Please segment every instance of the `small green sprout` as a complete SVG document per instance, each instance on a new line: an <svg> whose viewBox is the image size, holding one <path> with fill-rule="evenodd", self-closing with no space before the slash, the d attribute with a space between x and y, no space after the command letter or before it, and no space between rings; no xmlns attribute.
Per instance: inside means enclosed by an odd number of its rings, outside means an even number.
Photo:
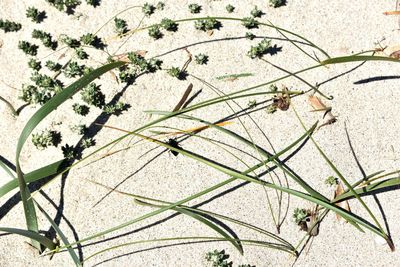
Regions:
<svg viewBox="0 0 400 267"><path fill-rule="evenodd" d="M0 29L2 29L5 33L10 32L16 32L20 30L22 26L20 23L18 23L7 20L3 21L5 20L0 19Z"/></svg>
<svg viewBox="0 0 400 267"><path fill-rule="evenodd" d="M22 50L24 53L28 55L35 56L37 55L38 46L29 42L25 41L19 41L18 48Z"/></svg>
<svg viewBox="0 0 400 267"><path fill-rule="evenodd" d="M51 34L40 30L36 30L35 28L32 33L32 38L38 39L42 42L44 46L53 49L54 51L57 47L58 46L57 41L53 41L52 38Z"/></svg>
<svg viewBox="0 0 400 267"><path fill-rule="evenodd" d="M33 71L31 78L30 78L38 87L45 88L51 88L55 86L56 85L56 81L48 75L38 73L36 70L34 73Z"/></svg>
<svg viewBox="0 0 400 267"><path fill-rule="evenodd" d="M90 109L87 105L82 105L78 103L74 103L72 107L75 113L82 116L85 116L89 113Z"/></svg>
<svg viewBox="0 0 400 267"><path fill-rule="evenodd" d="M215 250L211 252L208 252L205 257L206 260L211 263L213 267L230 267L234 264L232 262L228 262L229 257L230 257L224 250L218 251L219 250Z"/></svg>
<svg viewBox="0 0 400 267"><path fill-rule="evenodd" d="M200 54L195 55L195 62L200 65L202 65L207 64L208 60L208 56L204 54L200 53Z"/></svg>
<svg viewBox="0 0 400 267"><path fill-rule="evenodd" d="M69 78L73 78L77 76L82 76L83 74L83 66L78 64L76 61L72 61L67 64L68 65L64 68L63 72L65 76Z"/></svg>
<svg viewBox="0 0 400 267"><path fill-rule="evenodd" d="M160 24L162 28L163 28L168 31L173 31L173 32L177 31L178 27L178 24L172 20L167 18L163 18L165 19L162 19Z"/></svg>
<svg viewBox="0 0 400 267"><path fill-rule="evenodd" d="M182 80L186 79L187 74L188 75L186 71L181 71L180 68L176 67L173 67L169 69L168 68L167 72L169 75L180 80Z"/></svg>
<svg viewBox="0 0 400 267"><path fill-rule="evenodd" d="M154 39L156 40L162 38L163 35L160 29L160 26L158 25L153 25L155 26L151 26L148 31L148 35Z"/></svg>
<svg viewBox="0 0 400 267"><path fill-rule="evenodd" d="M154 12L156 8L152 5L148 3L145 3L142 8L142 12L148 17L152 15Z"/></svg>
<svg viewBox="0 0 400 267"><path fill-rule="evenodd" d="M302 221L309 215L306 209L303 209L297 208L294 211L293 216L294 222L295 220L296 224L298 224Z"/></svg>
<svg viewBox="0 0 400 267"><path fill-rule="evenodd" d="M84 65L83 68L82 72L83 74L81 75L86 75L95 70L93 69L95 68Z"/></svg>
<svg viewBox="0 0 400 267"><path fill-rule="evenodd" d="M269 0L270 6L274 7L275 8L283 6L286 4L286 0Z"/></svg>
<svg viewBox="0 0 400 267"><path fill-rule="evenodd" d="M164 10L165 7L165 3L160 1L159 1L156 6L156 9L159 10Z"/></svg>
<svg viewBox="0 0 400 267"><path fill-rule="evenodd" d="M189 8L190 13L195 14L200 13L200 12L202 8L200 5L193 3L195 4L189 4L188 8Z"/></svg>
<svg viewBox="0 0 400 267"><path fill-rule="evenodd" d="M42 150L50 146L55 146L56 148L61 141L62 140L61 133L56 131L50 130L45 130L40 133L34 133L32 136L32 142L33 144L37 149Z"/></svg>
<svg viewBox="0 0 400 267"><path fill-rule="evenodd" d="M235 8L235 7L230 4L229 3L226 7L227 12L230 13L234 12Z"/></svg>
<svg viewBox="0 0 400 267"><path fill-rule="evenodd" d="M61 41L66 45L71 48L75 48L80 47L81 44L80 41L74 38L70 37L66 35L64 35L61 37Z"/></svg>
<svg viewBox="0 0 400 267"><path fill-rule="evenodd" d="M266 107L266 111L268 114L272 114L276 112L277 110L277 109L276 105L271 104L273 105L269 105Z"/></svg>
<svg viewBox="0 0 400 267"><path fill-rule="evenodd" d="M64 11L69 14L72 13L73 13L73 9L80 4L81 4L80 0L46 0L47 2L56 8L60 11Z"/></svg>
<svg viewBox="0 0 400 267"><path fill-rule="evenodd" d="M62 65L58 63L53 62L55 61L48 60L47 62L46 60L45 66L51 71L59 71L62 67Z"/></svg>
<svg viewBox="0 0 400 267"><path fill-rule="evenodd" d="M271 84L269 87L270 92L277 92L278 91L278 87L274 84Z"/></svg>
<svg viewBox="0 0 400 267"><path fill-rule="evenodd" d="M257 104L256 100L250 100L247 105L249 109L251 109L255 108Z"/></svg>
<svg viewBox="0 0 400 267"><path fill-rule="evenodd" d="M122 83L133 84L136 78L136 70L133 69L127 66L124 66L119 69L120 70L119 74L119 78Z"/></svg>
<svg viewBox="0 0 400 267"><path fill-rule="evenodd" d="M256 36L256 35L250 32L246 32L245 37L245 38L249 40L253 40Z"/></svg>
<svg viewBox="0 0 400 267"><path fill-rule="evenodd" d="M71 131L79 135L84 135L87 131L88 129L85 124L77 124L75 125L74 125L70 127Z"/></svg>
<svg viewBox="0 0 400 267"><path fill-rule="evenodd" d="M80 40L83 44L88 45L93 45L94 42L96 37L95 35L91 33L89 33L82 35L80 38Z"/></svg>
<svg viewBox="0 0 400 267"><path fill-rule="evenodd" d="M258 17L259 19L263 14L263 13L260 9L259 10L257 6L254 6L253 10L250 12L251 16L255 17L254 18Z"/></svg>
<svg viewBox="0 0 400 267"><path fill-rule="evenodd" d="M127 26L127 22L124 20L119 18L115 18L114 20L115 30L119 35L125 34L128 31Z"/></svg>
<svg viewBox="0 0 400 267"><path fill-rule="evenodd" d="M81 97L83 101L90 105L92 105L96 107L101 108L105 105L105 96L102 92L99 85L97 85L94 83L90 83L90 84L83 89L82 89L81 93Z"/></svg>
<svg viewBox="0 0 400 267"><path fill-rule="evenodd" d="M84 48L76 48L75 51L75 53L78 59L83 60L88 58L90 56L82 49Z"/></svg>
<svg viewBox="0 0 400 267"><path fill-rule="evenodd" d="M337 178L333 176L329 176L325 181L325 185L326 184L330 186L334 186L338 184L338 178Z"/></svg>
<svg viewBox="0 0 400 267"><path fill-rule="evenodd" d="M95 145L96 143L96 141L92 138L83 138L81 142L81 144L82 148L86 149Z"/></svg>
<svg viewBox="0 0 400 267"><path fill-rule="evenodd" d="M41 67L41 62L36 60L37 59L31 58L28 62L28 66L34 70L38 71L40 70L42 66Z"/></svg>
<svg viewBox="0 0 400 267"><path fill-rule="evenodd" d="M243 17L242 25L246 27L247 29L258 28L259 24L259 22L253 17L245 17L244 19Z"/></svg>
<svg viewBox="0 0 400 267"><path fill-rule="evenodd" d="M18 97L21 99L25 102L31 104L35 104L39 102L39 94L38 89L36 86L23 84L22 87L21 95Z"/></svg>
<svg viewBox="0 0 400 267"><path fill-rule="evenodd" d="M33 7L29 7L26 12L27 19L28 18L30 18L32 22L39 23L43 21L46 16L45 13L45 11L39 11L37 8Z"/></svg>
<svg viewBox="0 0 400 267"><path fill-rule="evenodd" d="M247 54L250 58L254 59L255 58L260 58L264 55L268 53L271 47L271 40L264 38L261 42L256 45L258 46L251 46L251 47Z"/></svg>

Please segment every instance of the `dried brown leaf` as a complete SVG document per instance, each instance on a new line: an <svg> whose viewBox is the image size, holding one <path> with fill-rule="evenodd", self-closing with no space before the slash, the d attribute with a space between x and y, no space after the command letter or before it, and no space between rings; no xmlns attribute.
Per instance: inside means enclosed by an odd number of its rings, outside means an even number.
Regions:
<svg viewBox="0 0 400 267"><path fill-rule="evenodd" d="M341 182L338 182L336 189L334 193L334 198L335 198L344 193L344 191L345 191ZM351 210L349 204L347 200L340 202L336 204L338 206L350 212L351 212ZM336 217L338 221L341 221L342 219L342 217L338 214L336 212ZM346 220L345 222L347 222Z"/></svg>

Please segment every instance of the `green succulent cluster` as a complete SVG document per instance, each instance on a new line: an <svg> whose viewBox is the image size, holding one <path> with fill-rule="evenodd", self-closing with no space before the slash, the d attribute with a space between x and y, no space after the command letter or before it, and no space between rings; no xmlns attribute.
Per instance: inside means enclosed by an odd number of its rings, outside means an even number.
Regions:
<svg viewBox="0 0 400 267"><path fill-rule="evenodd" d="M32 69L38 71L40 70L42 66L41 67L41 62L33 58L31 58L28 62L28 66Z"/></svg>
<svg viewBox="0 0 400 267"><path fill-rule="evenodd" d="M115 32L121 35L127 32L128 31L127 24L126 20L115 17L114 20Z"/></svg>
<svg viewBox="0 0 400 267"><path fill-rule="evenodd" d="M83 105L78 103L74 103L72 107L75 113L82 116L86 116L89 113L90 109L87 105Z"/></svg>
<svg viewBox="0 0 400 267"><path fill-rule="evenodd" d="M200 53L200 54L195 55L195 62L200 65L202 65L207 64L209 56L208 58L208 55Z"/></svg>
<svg viewBox="0 0 400 267"><path fill-rule="evenodd" d="M308 215L308 213L306 209L303 208L299 209L301 208L297 208L294 210L293 217L293 218L296 224L298 224L305 219Z"/></svg>
<svg viewBox="0 0 400 267"><path fill-rule="evenodd" d="M59 143L60 143L62 139L61 137L61 133L56 131L46 129L46 130L43 131L39 133L36 133L32 134L32 142L37 149L42 150L48 147L53 146L57 147Z"/></svg>
<svg viewBox="0 0 400 267"><path fill-rule="evenodd" d="M226 7L227 12L229 13L233 13L235 9L235 7L230 4L229 3Z"/></svg>
<svg viewBox="0 0 400 267"><path fill-rule="evenodd" d="M18 46L18 48L22 50L25 54L33 56L36 56L39 47L38 46L27 41L19 41Z"/></svg>
<svg viewBox="0 0 400 267"><path fill-rule="evenodd" d="M206 18L208 19L200 20L195 21L195 28L199 30L206 31L215 29L219 29L221 26L222 25L221 22L220 22L214 18Z"/></svg>
<svg viewBox="0 0 400 267"><path fill-rule="evenodd" d="M77 76L81 76L83 75L84 67L83 65L79 65L78 62L74 61L70 61L63 70L64 75L69 78L73 78Z"/></svg>
<svg viewBox="0 0 400 267"><path fill-rule="evenodd" d="M84 102L90 105L92 105L99 108L103 108L105 104L105 96L102 92L100 88L100 85L96 85L95 83L90 83L89 85L82 89L81 93L81 97Z"/></svg>
<svg viewBox="0 0 400 267"><path fill-rule="evenodd" d="M77 48L81 46L81 44L79 40L66 35L62 35L64 36L61 36L61 42L68 46L68 47L73 48Z"/></svg>
<svg viewBox="0 0 400 267"><path fill-rule="evenodd" d="M129 105L120 101L116 102L118 103L105 105L103 110L106 114L110 115L114 115L118 116L124 111L128 109Z"/></svg>
<svg viewBox="0 0 400 267"><path fill-rule="evenodd" d="M264 55L268 53L270 48L271 48L271 40L264 38L262 41L255 46L251 46L251 47L247 54L250 58L254 59L255 58L260 58Z"/></svg>
<svg viewBox="0 0 400 267"><path fill-rule="evenodd" d="M169 31L174 31L174 32L178 30L178 24L172 20L167 18L165 18L161 20L160 26L166 30Z"/></svg>
<svg viewBox="0 0 400 267"><path fill-rule="evenodd" d="M50 60L48 60L47 62L46 60L45 66L51 71L58 71L62 68L61 64L55 62Z"/></svg>
<svg viewBox="0 0 400 267"><path fill-rule="evenodd" d="M161 33L160 26L158 25L155 25L151 26L148 30L148 35L151 37L156 40L162 38L163 36L162 31Z"/></svg>
<svg viewBox="0 0 400 267"><path fill-rule="evenodd" d="M129 54L128 52L128 58L133 66L136 67L137 71L144 72L148 72L153 73L161 69L162 61L158 59L154 58L147 60L142 56L134 52L130 52Z"/></svg>
<svg viewBox="0 0 400 267"><path fill-rule="evenodd" d="M263 13L260 9L259 10L257 6L254 6L253 11L252 9L250 13L255 19L256 17L260 18L263 14Z"/></svg>
<svg viewBox="0 0 400 267"><path fill-rule="evenodd" d="M242 25L246 27L248 29L258 28L259 24L259 22L253 17L245 17L244 19L243 17Z"/></svg>
<svg viewBox="0 0 400 267"><path fill-rule="evenodd" d="M225 250L217 251L219 250L215 250L211 252L208 252L205 257L206 260L210 263L211 263L213 267L230 267L234 264L232 262L228 262L229 256L229 255L225 253Z"/></svg>
<svg viewBox="0 0 400 267"><path fill-rule="evenodd" d="M189 8L190 13L195 14L200 13L200 12L202 8L201 6L195 3L191 3L193 4L189 4L188 8Z"/></svg>
<svg viewBox="0 0 400 267"><path fill-rule="evenodd" d="M286 0L269 0L270 7L271 6L275 8L283 6L286 4Z"/></svg>
<svg viewBox="0 0 400 267"><path fill-rule="evenodd" d="M0 19L0 29L1 29L5 32L16 32L20 30L22 26L20 23L13 22L9 20L6 20Z"/></svg>
<svg viewBox="0 0 400 267"><path fill-rule="evenodd" d="M156 7L148 3L145 3L142 8L142 12L147 16L151 16L154 12L156 8Z"/></svg>
<svg viewBox="0 0 400 267"><path fill-rule="evenodd" d="M46 0L48 3L56 8L60 11L63 11L68 12L75 7L81 4L81 1L79 0Z"/></svg>
<svg viewBox="0 0 400 267"><path fill-rule="evenodd" d="M52 39L52 35L49 33L45 32L41 30L36 30L35 28L32 33L32 38L37 39L39 39L45 47L50 48L54 50L56 49L58 45L57 41L53 41Z"/></svg>
<svg viewBox="0 0 400 267"><path fill-rule="evenodd" d="M45 17L45 13L44 11L40 11L36 8L34 7L29 7L26 11L26 17L31 19L32 22L38 23L42 22Z"/></svg>

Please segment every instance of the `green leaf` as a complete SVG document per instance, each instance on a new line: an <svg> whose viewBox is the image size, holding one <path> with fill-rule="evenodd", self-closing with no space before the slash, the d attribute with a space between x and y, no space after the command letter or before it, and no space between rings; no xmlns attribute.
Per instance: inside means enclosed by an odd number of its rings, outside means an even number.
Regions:
<svg viewBox="0 0 400 267"><path fill-rule="evenodd" d="M43 245L50 250L52 250L56 249L56 244L46 237L39 234L35 232L28 230L14 228L0 227L0 231L9 233L14 234L16 234L30 238L32 240L34 240L39 243Z"/></svg>

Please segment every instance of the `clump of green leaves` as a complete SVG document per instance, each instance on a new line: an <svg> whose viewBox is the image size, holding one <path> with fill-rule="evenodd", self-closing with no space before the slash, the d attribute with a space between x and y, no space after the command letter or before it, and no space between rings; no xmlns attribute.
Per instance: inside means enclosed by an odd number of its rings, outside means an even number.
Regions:
<svg viewBox="0 0 400 267"><path fill-rule="evenodd" d="M28 66L34 70L39 71L41 68L41 62L36 60L37 59L31 58L28 62Z"/></svg>
<svg viewBox="0 0 400 267"><path fill-rule="evenodd" d="M303 209L297 208L294 210L293 216L294 222L295 220L296 224L298 224L305 219L308 215L308 213L306 209L302 208Z"/></svg>
<svg viewBox="0 0 400 267"><path fill-rule="evenodd" d="M115 31L120 35L121 35L127 32L128 31L127 27L127 23L124 19L116 18L114 20Z"/></svg>
<svg viewBox="0 0 400 267"><path fill-rule="evenodd" d="M106 114L119 116L124 111L128 109L129 107L129 105L120 101L116 102L118 103L113 104L109 104L104 106L104 109L103 109Z"/></svg>
<svg viewBox="0 0 400 267"><path fill-rule="evenodd" d="M89 113L90 109L87 105L82 105L78 103L74 103L72 107L74 112L82 116L86 116Z"/></svg>
<svg viewBox="0 0 400 267"><path fill-rule="evenodd" d="M25 54L33 56L36 56L37 54L38 46L27 41L19 41L18 48L22 50Z"/></svg>
<svg viewBox="0 0 400 267"><path fill-rule="evenodd" d="M32 136L32 142L37 149L42 150L50 146L55 146L56 148L61 141L61 133L53 130L49 130L47 129L39 133L34 133Z"/></svg>
<svg viewBox="0 0 400 267"><path fill-rule="evenodd" d="M167 72L169 75L180 80L184 80L186 78L187 74L187 72L185 71L181 71L181 69L177 67L173 67L169 69L168 68Z"/></svg>
<svg viewBox="0 0 400 267"><path fill-rule="evenodd" d="M76 48L75 51L75 53L78 59L83 60L88 58L90 56L82 49L84 48Z"/></svg>
<svg viewBox="0 0 400 267"><path fill-rule="evenodd" d="M333 176L329 176L325 181L325 185L326 184L330 186L334 186L338 184L338 178L337 178Z"/></svg>
<svg viewBox="0 0 400 267"><path fill-rule="evenodd" d="M95 7L99 6L100 5L100 1L98 0L86 0L86 2L87 4L92 6Z"/></svg>
<svg viewBox="0 0 400 267"><path fill-rule="evenodd" d="M69 160L78 159L80 158L80 155L78 155L78 152L76 152L74 147L67 144L61 147L64 157Z"/></svg>
<svg viewBox="0 0 400 267"><path fill-rule="evenodd" d="M154 58L147 60L142 56L134 52L129 52L128 54L128 58L132 64L134 66L135 66L138 71L144 72L148 72L153 73L161 69L162 61L158 59Z"/></svg>
<svg viewBox="0 0 400 267"><path fill-rule="evenodd" d="M269 0L270 7L271 6L275 8L282 6L284 6L286 4L286 0Z"/></svg>
<svg viewBox="0 0 400 267"><path fill-rule="evenodd" d="M158 25L153 25L155 26L151 26L148 30L148 35L156 40L162 38L163 35L160 29L160 26Z"/></svg>
<svg viewBox="0 0 400 267"><path fill-rule="evenodd" d="M214 18L208 18L204 20L199 20L195 21L195 28L199 30L206 31L215 29L219 29L221 26L222 25L221 22L220 22Z"/></svg>
<svg viewBox="0 0 400 267"><path fill-rule="evenodd" d="M207 64L209 56L208 58L208 55L200 53L200 54L195 55L195 62L200 65L202 65Z"/></svg>
<svg viewBox="0 0 400 267"><path fill-rule="evenodd" d="M190 12L190 13L195 14L200 13L200 12L202 8L201 6L195 3L191 4L190 3L188 7Z"/></svg>
<svg viewBox="0 0 400 267"><path fill-rule="evenodd" d="M256 35L250 32L246 32L245 37L245 38L249 40L253 40L256 36Z"/></svg>
<svg viewBox="0 0 400 267"><path fill-rule="evenodd" d="M90 83L90 84L83 89L82 88L81 94L82 100L88 104L96 107L101 108L105 105L105 96L102 92L99 85L97 85L94 83Z"/></svg>
<svg viewBox="0 0 400 267"><path fill-rule="evenodd" d="M27 18L30 18L32 22L39 23L43 21L45 17L45 11L40 11L36 8L34 7L30 7L26 10L26 14Z"/></svg>
<svg viewBox="0 0 400 267"><path fill-rule="evenodd" d="M230 4L229 3L226 7L227 12L230 13L234 12L235 8L235 7Z"/></svg>
<svg viewBox="0 0 400 267"><path fill-rule="evenodd" d="M80 0L46 0L47 2L56 8L60 11L64 11L68 13L71 13L74 8L80 4L81 4Z"/></svg>
<svg viewBox="0 0 400 267"><path fill-rule="evenodd" d="M165 6L165 3L161 1L159 1L156 6L156 9L159 10L164 10Z"/></svg>
<svg viewBox="0 0 400 267"><path fill-rule="evenodd" d="M244 19L243 17L242 25L246 27L247 29L258 28L259 24L259 22L253 17L245 17Z"/></svg>
<svg viewBox="0 0 400 267"><path fill-rule="evenodd" d="M85 124L77 124L75 125L74 125L70 127L71 131L79 135L84 135L87 131L88 129Z"/></svg>
<svg viewBox="0 0 400 267"><path fill-rule="evenodd" d="M177 31L178 27L178 24L172 20L167 18L163 18L165 19L162 19L160 24L162 28L163 28L168 31L175 31L173 32Z"/></svg>
<svg viewBox="0 0 400 267"><path fill-rule="evenodd" d="M253 11L252 9L250 13L254 18L259 17L260 17L264 14L263 13L260 9L259 10L257 6L254 6Z"/></svg>
<svg viewBox="0 0 400 267"><path fill-rule="evenodd" d="M94 139L93 138L89 138L89 137L87 138L83 138L81 142L81 144L82 148L86 149L95 145L96 143Z"/></svg>
<svg viewBox="0 0 400 267"><path fill-rule="evenodd" d="M66 35L64 35L61 37L61 41L66 45L71 48L76 48L80 47L81 44L79 40L76 39Z"/></svg>
<svg viewBox="0 0 400 267"><path fill-rule="evenodd" d="M83 44L92 46L98 49L104 49L105 45L101 39L97 36L91 33L89 33L82 35L80 38L80 42L84 43Z"/></svg>
<svg viewBox="0 0 400 267"><path fill-rule="evenodd" d="M0 29L2 29L5 33L10 32L16 32L20 30L22 26L20 23L13 22L8 20L4 20L0 19Z"/></svg>
<svg viewBox="0 0 400 267"><path fill-rule="evenodd" d="M31 79L35 84L37 86L31 85L23 85L21 95L18 97L29 104L35 104L39 103L41 105L45 103L50 99L57 93L61 91L63 87L62 86L61 82L50 77L44 74L41 74L36 71L32 73Z"/></svg>
<svg viewBox="0 0 400 267"><path fill-rule="evenodd" d="M46 60L45 66L51 71L58 71L62 68L61 64L55 62L50 60L48 60L47 62Z"/></svg>
<svg viewBox="0 0 400 267"><path fill-rule="evenodd" d="M150 16L153 14L156 8L152 5L148 3L145 3L142 8L142 11L145 15L149 17Z"/></svg>
<svg viewBox="0 0 400 267"><path fill-rule="evenodd" d="M57 41L53 41L52 39L52 35L49 33L39 30L34 29L32 33L32 38L38 39L42 42L44 46L53 49L54 51L57 47L58 46Z"/></svg>
<svg viewBox="0 0 400 267"><path fill-rule="evenodd" d="M225 250L217 251L219 250L215 250L211 252L208 252L205 257L206 260L211 263L213 267L231 267L233 263L232 262L228 262L229 256L230 255L226 254Z"/></svg>
<svg viewBox="0 0 400 267"><path fill-rule="evenodd" d="M82 76L83 74L83 70L84 66L80 65L75 61L70 61L64 69L63 72L65 76L69 78L73 78L77 76Z"/></svg>
<svg viewBox="0 0 400 267"><path fill-rule="evenodd" d="M268 53L271 47L271 40L264 38L262 41L255 46L251 46L250 50L248 51L247 55L253 59L256 58L260 58L264 55Z"/></svg>

